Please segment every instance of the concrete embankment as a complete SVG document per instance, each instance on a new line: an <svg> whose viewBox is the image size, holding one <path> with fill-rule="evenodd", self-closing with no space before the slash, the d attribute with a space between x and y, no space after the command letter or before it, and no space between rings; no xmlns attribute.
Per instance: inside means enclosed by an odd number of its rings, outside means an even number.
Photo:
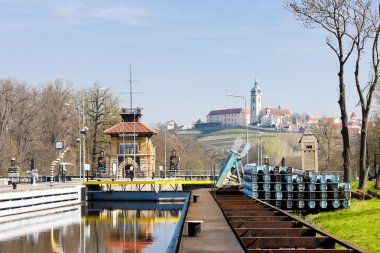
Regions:
<svg viewBox="0 0 380 253"><path fill-rule="evenodd" d="M16 188L3 184L0 187L0 217L10 215L47 209L72 205L79 204L85 200L85 189L80 182L72 182L70 183L56 183L52 186L48 183L43 183L35 185L25 184L18 184Z"/></svg>

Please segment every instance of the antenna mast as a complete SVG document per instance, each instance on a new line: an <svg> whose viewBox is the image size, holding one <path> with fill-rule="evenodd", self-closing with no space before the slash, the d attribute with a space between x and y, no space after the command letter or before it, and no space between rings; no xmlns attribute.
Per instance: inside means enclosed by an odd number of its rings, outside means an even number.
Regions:
<svg viewBox="0 0 380 253"><path fill-rule="evenodd" d="M130 64L130 77L129 81L130 87L130 111L131 113L133 109L133 105L132 98L133 100L132 96L133 98L132 93L133 93L132 88L132 68Z"/></svg>

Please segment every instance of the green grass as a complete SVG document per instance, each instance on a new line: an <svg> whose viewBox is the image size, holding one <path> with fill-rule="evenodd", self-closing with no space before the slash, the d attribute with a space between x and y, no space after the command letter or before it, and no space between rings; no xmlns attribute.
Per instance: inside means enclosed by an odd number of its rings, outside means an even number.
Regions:
<svg viewBox="0 0 380 253"><path fill-rule="evenodd" d="M202 133L201 131L195 130L182 130L184 131L180 131L175 134L179 135L197 135Z"/></svg>
<svg viewBox="0 0 380 253"><path fill-rule="evenodd" d="M316 214L308 215L304 217L308 222L316 225L322 229L334 235L351 243L372 253L380 252L380 199L374 198L371 200L363 200L361 201L352 199L350 208L331 212L323 212ZM368 187L373 189L373 183L368 185ZM353 188L357 188L357 184L353 183Z"/></svg>
<svg viewBox="0 0 380 253"><path fill-rule="evenodd" d="M371 191L380 192L380 189L374 189L374 182L372 181L367 181L367 185L366 183L367 189L370 189ZM357 181L355 182L351 182L352 191L356 191L358 188L359 182ZM380 250L379 251L380 253Z"/></svg>

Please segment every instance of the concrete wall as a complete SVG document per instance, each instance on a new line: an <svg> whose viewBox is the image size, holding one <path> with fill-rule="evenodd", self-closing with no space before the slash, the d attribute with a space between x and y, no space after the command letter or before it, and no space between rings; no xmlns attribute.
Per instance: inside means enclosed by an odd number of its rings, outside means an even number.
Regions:
<svg viewBox="0 0 380 253"><path fill-rule="evenodd" d="M0 193L0 217L3 216L11 215L41 210L72 205L79 204L84 201L83 196L84 187L72 187L70 188L62 188L50 189L27 191L8 192Z"/></svg>

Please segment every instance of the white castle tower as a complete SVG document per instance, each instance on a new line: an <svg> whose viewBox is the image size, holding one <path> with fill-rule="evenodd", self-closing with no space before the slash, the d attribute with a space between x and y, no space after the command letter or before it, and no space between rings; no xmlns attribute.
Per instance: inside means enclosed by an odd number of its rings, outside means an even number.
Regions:
<svg viewBox="0 0 380 253"><path fill-rule="evenodd" d="M262 108L262 92L260 88L259 86L258 88L258 81L259 80L255 79L255 84L251 91L251 121L250 123L254 125L258 124L259 123L259 119Z"/></svg>

